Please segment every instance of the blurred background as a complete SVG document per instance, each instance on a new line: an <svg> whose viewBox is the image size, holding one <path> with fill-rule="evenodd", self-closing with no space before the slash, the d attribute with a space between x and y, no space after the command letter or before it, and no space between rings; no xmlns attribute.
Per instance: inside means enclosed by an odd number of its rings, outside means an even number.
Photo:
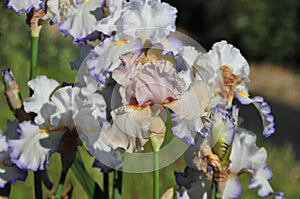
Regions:
<svg viewBox="0 0 300 199"><path fill-rule="evenodd" d="M202 0L168 0L167 2L178 9L177 26L179 31L188 35L197 41L208 51L216 41L224 39L238 48L250 64L251 73L249 87L252 96L259 95L264 97L269 103L275 116L276 128L276 134L267 139L261 136L262 131L258 113L252 106L245 106L239 105L241 109L240 114L244 119L243 126L257 133L258 141L258 146L264 146L268 152L268 165L273 171L273 177L270 182L274 189L285 192L287 199L300 198L300 140L299 136L300 132L299 124L300 120L300 0L212 0L208 1ZM20 17L13 11L6 7L7 1L0 1L0 69L11 67L19 84L23 98L27 98L29 93L26 83L29 77L30 53L30 36L29 29L25 22L26 17L23 13ZM69 64L77 58L79 51L78 46L73 45L70 37L65 38L57 31L57 27L45 24L41 33L39 51L39 65L38 74L43 74L62 82L74 82L76 72L71 70ZM152 173L136 174L124 173L123 198L127 199L152 198ZM184 158L180 158L171 165L161 170L161 192L172 186L176 188L174 171L183 171L185 166ZM17 186L13 186L11 198L33 198L32 173L29 173L28 181L24 182L17 182ZM0 128L5 132L7 119L14 119L8 108L3 93L0 97L1 112L0 117ZM70 172L66 183L65 190L74 185L74 198L87 198L83 191L71 172ZM49 170L50 176L56 187L60 166L59 155L54 155ZM91 169L92 159L87 154L83 154L86 159L85 165L96 179L100 186L102 185L102 176L97 169ZM244 183L244 191L241 198L258 198L255 190L246 190L249 176L245 176L241 179ZM45 190L45 197L49 197L54 192ZM3 84L0 84L0 93L4 92Z"/></svg>

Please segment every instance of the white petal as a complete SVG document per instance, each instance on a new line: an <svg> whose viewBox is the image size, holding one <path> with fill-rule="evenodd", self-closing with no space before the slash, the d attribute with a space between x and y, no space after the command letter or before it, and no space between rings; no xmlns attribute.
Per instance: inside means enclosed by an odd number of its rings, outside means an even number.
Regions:
<svg viewBox="0 0 300 199"><path fill-rule="evenodd" d="M259 169L265 164L267 157L267 153L265 149L263 148L258 148L256 145L256 137L254 133L243 130L244 131L235 133L230 159L232 162L230 166L230 170L236 173L243 169L248 169L253 171L257 171Z"/></svg>
<svg viewBox="0 0 300 199"><path fill-rule="evenodd" d="M43 2L40 0L9 0L8 7L14 9L19 15L21 11L24 11L28 13L30 12L31 8L34 8L38 10L41 8L40 5Z"/></svg>
<svg viewBox="0 0 300 199"><path fill-rule="evenodd" d="M59 142L63 135L65 130L55 132L51 132L51 134L43 133L41 131L38 127L34 125L29 122L24 122L19 125L20 129L20 133L21 135L19 139L15 140L9 140L8 143L11 150L11 159L19 168L24 169L28 169L36 171L45 169L45 165L48 165L48 160L51 154L56 151L59 146Z"/></svg>
<svg viewBox="0 0 300 199"><path fill-rule="evenodd" d="M133 42L119 41L115 41L112 39L106 39L105 41L98 46L95 47L91 52L91 58L87 60L87 64L90 71L90 75L95 79L103 83L105 82L106 78L106 74L107 72L111 72L115 69L121 64L121 60L119 58L120 55L130 52L137 52L137 54L139 54L141 49L141 41L137 40Z"/></svg>
<svg viewBox="0 0 300 199"><path fill-rule="evenodd" d="M101 0L90 0L88 1L78 5L76 5L76 11L74 15L69 17L64 21L59 24L59 28L61 32L66 34L67 33L71 35L74 39L74 42L79 41L87 36L96 30L96 26L97 22L96 17L90 12L95 10L100 7L101 7L103 1Z"/></svg>
<svg viewBox="0 0 300 199"><path fill-rule="evenodd" d="M34 93L31 97L24 100L24 108L26 112L33 112L38 114L40 110L44 103L48 102L51 94L58 86L60 84L56 81L57 80L49 79L45 76L38 76L37 78L32 80L28 82L28 86L32 89Z"/></svg>
<svg viewBox="0 0 300 199"><path fill-rule="evenodd" d="M142 149L144 144L148 141L149 137L149 131L151 124L151 119L152 115L150 107L148 106L144 108L135 108L131 106L121 107L115 110L111 114L113 119L113 123L111 127L106 127L104 130L104 137L106 138L113 148L119 147L124 149L129 152L137 151Z"/></svg>
<svg viewBox="0 0 300 199"><path fill-rule="evenodd" d="M156 0L143 0L141 1L135 0L128 2L125 6L125 10L123 14L122 20L120 21L121 29L118 31L122 33L121 34L130 39L138 37L143 39L142 40L150 39L154 42L160 41L166 37L170 32L174 32L176 28L175 26L175 22L177 10L173 7L166 3L162 3Z"/></svg>
<svg viewBox="0 0 300 199"><path fill-rule="evenodd" d="M268 181L269 180L271 179L272 175L272 171L265 165L264 164L261 168L252 174L252 178L250 184L249 183L249 188L251 189L255 188L260 187L258 191L258 195L262 197L265 197L269 195L273 192L273 190Z"/></svg>
<svg viewBox="0 0 300 199"><path fill-rule="evenodd" d="M106 17L98 21L96 29L97 30L105 34L106 35L111 35L113 31L116 31L117 29L117 22L120 18L123 10L122 7L122 0L115 0L111 1L108 1L109 16Z"/></svg>
<svg viewBox="0 0 300 199"><path fill-rule="evenodd" d="M225 188L222 195L222 199L232 199L239 198L242 192L242 186L239 181L238 176L234 174L229 174L225 187Z"/></svg>
<svg viewBox="0 0 300 199"><path fill-rule="evenodd" d="M208 87L204 82L200 81L196 81L191 84L191 85L188 91L184 92L183 94L179 99L172 102L168 104L163 105L169 108L177 114L187 119L189 119L197 117L207 116L209 108L209 106L211 102L211 95Z"/></svg>
<svg viewBox="0 0 300 199"><path fill-rule="evenodd" d="M179 199L190 199L190 198L186 190L182 193L184 194L180 194L177 190L176 195L177 195L176 198Z"/></svg>
<svg viewBox="0 0 300 199"><path fill-rule="evenodd" d="M79 108L79 107L83 105L83 101L82 100L79 96L80 89L76 87L72 87L68 86L69 87L65 87L61 88L55 92L51 98L51 100L56 107L57 107L56 112L52 115L51 116L51 125L55 128L59 127L60 126L64 126L69 127L70 130L74 127L74 123L73 118L76 114Z"/></svg>
<svg viewBox="0 0 300 199"><path fill-rule="evenodd" d="M197 63L197 65L199 65L202 70L204 70L206 75L203 77L205 81L209 81L208 82L213 84L213 85L217 86L217 84L216 80L217 74L221 66L227 65L231 67L233 69L233 73L240 76L244 81L245 82L249 81L249 75L250 71L249 66L247 62L238 49L233 47L230 43L229 45L226 41L221 41L216 43L215 43L212 48L208 53L203 54Z"/></svg>
<svg viewBox="0 0 300 199"><path fill-rule="evenodd" d="M82 141L86 142L89 150L92 153L97 150L105 151L109 151L112 149L104 142L107 141L101 138L101 137L103 122L105 122L103 119L92 116L92 114L93 110L88 107L85 107L80 109L74 120L75 120L76 128Z"/></svg>
<svg viewBox="0 0 300 199"><path fill-rule="evenodd" d="M155 65L151 64L147 64L136 77L136 84L130 86L134 86L135 93L137 101L138 101L139 105L143 105L149 102L152 104L164 104L167 100L172 99L178 99L184 90L185 86L185 82L179 78L176 71L173 67L172 63L167 61L158 61ZM126 100L129 101L129 99Z"/></svg>

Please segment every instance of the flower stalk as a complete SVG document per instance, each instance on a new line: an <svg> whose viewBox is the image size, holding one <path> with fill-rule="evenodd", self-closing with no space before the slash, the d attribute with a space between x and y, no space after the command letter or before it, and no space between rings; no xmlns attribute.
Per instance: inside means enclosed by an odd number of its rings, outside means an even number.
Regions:
<svg viewBox="0 0 300 199"><path fill-rule="evenodd" d="M42 22L41 17L45 15L44 11L42 10L36 11L33 7L27 16L27 20L26 21L30 28L31 36L31 54L30 71L30 75L29 80L33 79L37 76L38 56L38 47L39 35L42 28ZM34 183L35 195L36 199L43 198L42 187L42 181L41 174L39 171L35 171L37 172L34 172ZM33 93L32 89L30 90L30 97Z"/></svg>

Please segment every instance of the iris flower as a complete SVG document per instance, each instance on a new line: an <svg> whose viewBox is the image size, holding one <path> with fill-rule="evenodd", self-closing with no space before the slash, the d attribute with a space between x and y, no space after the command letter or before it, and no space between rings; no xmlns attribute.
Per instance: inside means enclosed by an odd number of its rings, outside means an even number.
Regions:
<svg viewBox="0 0 300 199"><path fill-rule="evenodd" d="M35 170L43 170L48 163L48 160L52 153L56 152L59 148L62 137L68 131L72 131L75 127L74 118L83 108L88 109L96 117L100 117L105 118L106 114L106 106L103 97L95 92L95 90L84 87L83 88L67 86L66 87L58 88L58 82L55 81L44 76L39 76L35 79L29 81L28 85L33 91L33 95L24 101L24 105L25 111L34 113L38 115L34 119L34 123L27 121L24 122L19 125L20 138L9 140L9 145L11 149L11 157L14 163L18 165L21 168Z"/></svg>
<svg viewBox="0 0 300 199"><path fill-rule="evenodd" d="M206 98L208 90L202 82L197 82L187 87L185 81L179 77L178 73L171 61L151 59L145 62L143 57L133 53L129 53L121 57L123 65L113 71L112 76L120 86L120 94L124 105L111 112L113 123L104 133L111 142L113 148L120 147L130 152L141 150L144 144L148 141L151 136L158 136L164 138L166 128L164 122L165 117L164 112L164 108L169 108L177 114L187 118L197 117L201 114L207 114L206 110L209 99ZM174 132L175 135L188 142L192 135L184 135L184 132ZM199 121L201 121L199 116Z"/></svg>
<svg viewBox="0 0 300 199"><path fill-rule="evenodd" d="M250 71L249 66L245 58L243 57L238 49L229 44L225 41L221 41L214 44L212 48L208 53L204 53L200 58L197 63L196 71L197 70L199 71L195 74L197 79L201 79L207 82L215 93L216 95L226 99L230 107L235 96L243 104L254 104L260 114L262 118L264 130L263 131L263 135L267 137L275 132L274 125L274 119L271 114L271 110L270 106L266 103L262 97L258 97L250 98L248 90L246 84L249 80L249 73Z"/></svg>

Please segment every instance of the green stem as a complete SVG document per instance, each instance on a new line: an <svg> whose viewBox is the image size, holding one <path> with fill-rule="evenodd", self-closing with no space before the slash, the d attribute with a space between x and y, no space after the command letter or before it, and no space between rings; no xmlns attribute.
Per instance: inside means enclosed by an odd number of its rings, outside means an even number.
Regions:
<svg viewBox="0 0 300 199"><path fill-rule="evenodd" d="M62 189L67 175L67 172L61 172L61 174L58 187L55 194L55 198L61 198L62 193Z"/></svg>
<svg viewBox="0 0 300 199"><path fill-rule="evenodd" d="M38 43L39 37L33 36L31 36L31 55L30 72L30 80L35 78L37 75L37 71L38 55Z"/></svg>
<svg viewBox="0 0 300 199"><path fill-rule="evenodd" d="M122 189L122 171L116 170L114 172L114 176L113 191L113 199L121 199Z"/></svg>
<svg viewBox="0 0 300 199"><path fill-rule="evenodd" d="M159 151L154 151L153 154L153 170L154 168L153 173L153 199L159 199Z"/></svg>
<svg viewBox="0 0 300 199"><path fill-rule="evenodd" d="M31 55L30 74L30 80L36 77L37 73L37 68L38 50L38 41L39 37L37 36L31 36ZM40 172L36 171L38 172L34 172L34 181L35 195L36 199L38 199L43 198L41 181L42 181ZM31 89L30 92L30 96L33 94Z"/></svg>

